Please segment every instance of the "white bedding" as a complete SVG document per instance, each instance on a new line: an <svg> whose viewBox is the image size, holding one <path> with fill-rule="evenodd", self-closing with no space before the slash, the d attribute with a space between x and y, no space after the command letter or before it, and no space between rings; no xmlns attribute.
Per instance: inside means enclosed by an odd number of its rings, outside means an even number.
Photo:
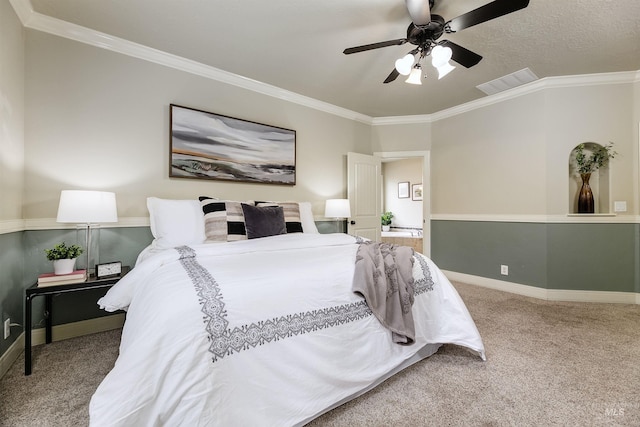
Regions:
<svg viewBox="0 0 640 427"><path fill-rule="evenodd" d="M299 425L321 414L338 402L367 388L409 359L428 344L452 343L467 347L484 359L484 347L476 327L459 295L439 269L428 259L418 254L413 276L420 279L413 308L417 342L409 346L394 344L390 334L368 310L361 296L350 291L357 248L354 237L343 234L306 234L298 233L230 243L207 244L168 250L146 256L98 302L106 310L128 309L117 361L90 401L91 426L236 426L279 426Z"/></svg>

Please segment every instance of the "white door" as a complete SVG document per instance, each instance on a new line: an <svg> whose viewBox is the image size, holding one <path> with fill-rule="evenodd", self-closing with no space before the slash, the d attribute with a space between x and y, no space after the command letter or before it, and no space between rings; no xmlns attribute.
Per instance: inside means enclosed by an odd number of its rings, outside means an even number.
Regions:
<svg viewBox="0 0 640 427"><path fill-rule="evenodd" d="M381 173L381 161L379 157L349 152L348 157L348 197L351 207L351 216L348 227L348 233L380 242L381 221L380 223L382 182Z"/></svg>

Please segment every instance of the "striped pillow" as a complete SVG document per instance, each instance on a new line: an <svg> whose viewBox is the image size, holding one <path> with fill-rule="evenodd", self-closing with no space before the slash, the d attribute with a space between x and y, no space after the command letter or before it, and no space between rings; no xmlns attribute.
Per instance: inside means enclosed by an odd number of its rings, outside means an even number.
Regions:
<svg viewBox="0 0 640 427"><path fill-rule="evenodd" d="M243 240L247 239L244 217L241 202L220 200L204 196L199 197L204 215L206 242L223 242Z"/></svg>
<svg viewBox="0 0 640 427"><path fill-rule="evenodd" d="M269 206L279 206L283 207L286 226L286 233L302 233L303 231L301 219L300 215L300 211L298 202L256 202L256 205L260 207Z"/></svg>

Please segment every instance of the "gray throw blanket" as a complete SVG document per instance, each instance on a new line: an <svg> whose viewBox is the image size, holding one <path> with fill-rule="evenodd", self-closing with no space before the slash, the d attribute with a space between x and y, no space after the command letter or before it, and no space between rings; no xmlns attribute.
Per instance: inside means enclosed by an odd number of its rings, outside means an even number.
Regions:
<svg viewBox="0 0 640 427"><path fill-rule="evenodd" d="M384 243L368 241L360 244L357 254L352 290L363 295L369 307L378 320L388 329L392 332L393 341L400 344L409 345L415 342L415 328L412 313L412 307L414 300L414 280L412 272L414 259L414 252L412 248Z"/></svg>

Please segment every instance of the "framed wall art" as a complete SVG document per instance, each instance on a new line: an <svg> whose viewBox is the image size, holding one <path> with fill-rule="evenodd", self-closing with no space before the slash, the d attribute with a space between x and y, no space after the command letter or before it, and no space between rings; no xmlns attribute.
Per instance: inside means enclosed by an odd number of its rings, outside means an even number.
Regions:
<svg viewBox="0 0 640 427"><path fill-rule="evenodd" d="M398 198L409 198L409 182L399 182L398 185Z"/></svg>
<svg viewBox="0 0 640 427"><path fill-rule="evenodd" d="M171 104L170 109L170 155L169 176L173 177L291 185L295 185L296 175L296 131L263 124Z"/></svg>
<svg viewBox="0 0 640 427"><path fill-rule="evenodd" d="M423 200L423 186L420 182L420 184L413 184L412 187L412 200L416 201L420 201Z"/></svg>

